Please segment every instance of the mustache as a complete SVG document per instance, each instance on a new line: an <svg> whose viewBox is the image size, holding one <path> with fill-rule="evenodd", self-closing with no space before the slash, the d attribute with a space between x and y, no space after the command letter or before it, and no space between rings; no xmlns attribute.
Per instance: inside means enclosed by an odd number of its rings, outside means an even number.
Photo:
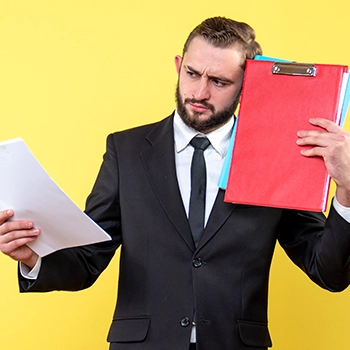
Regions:
<svg viewBox="0 0 350 350"><path fill-rule="evenodd" d="M186 98L184 101L185 105L187 103L198 104L203 106L209 109L213 112L215 111L215 107L211 104L206 101L202 100L197 100L192 98Z"/></svg>

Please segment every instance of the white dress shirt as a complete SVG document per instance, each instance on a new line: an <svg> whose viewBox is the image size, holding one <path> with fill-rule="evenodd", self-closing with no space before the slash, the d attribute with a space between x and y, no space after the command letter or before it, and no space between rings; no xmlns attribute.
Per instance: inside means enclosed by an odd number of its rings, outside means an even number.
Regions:
<svg viewBox="0 0 350 350"><path fill-rule="evenodd" d="M233 126L234 120L233 117L228 123L216 130L205 135L209 139L210 144L204 152L204 156L207 169L207 186L205 212L205 226L207 222L218 192L218 182L223 164L228 148ZM181 119L177 112L175 112L174 121L175 160L177 176L179 186L183 202L187 215L189 214L189 206L191 187L191 164L194 148L189 142L197 135L204 135L193 129L189 128Z"/></svg>

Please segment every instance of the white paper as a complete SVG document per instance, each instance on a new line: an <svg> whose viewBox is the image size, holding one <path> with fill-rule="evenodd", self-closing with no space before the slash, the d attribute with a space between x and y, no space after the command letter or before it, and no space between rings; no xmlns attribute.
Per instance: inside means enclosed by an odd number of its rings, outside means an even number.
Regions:
<svg viewBox="0 0 350 350"><path fill-rule="evenodd" d="M17 138L0 143L0 209L13 209L15 213L13 220L24 219L33 221L35 226L40 228L41 232L37 239L28 245L40 256L45 256L59 249L110 240L110 236L88 217L83 211L79 209L57 185L44 170L21 138Z"/></svg>

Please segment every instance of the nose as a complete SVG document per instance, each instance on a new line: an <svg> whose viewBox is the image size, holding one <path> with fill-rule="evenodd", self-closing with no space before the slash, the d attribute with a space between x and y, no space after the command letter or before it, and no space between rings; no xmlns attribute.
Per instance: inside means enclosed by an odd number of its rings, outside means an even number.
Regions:
<svg viewBox="0 0 350 350"><path fill-rule="evenodd" d="M208 82L208 79L201 77L202 78L198 80L197 85L194 90L192 94L195 99L199 101L203 100L207 100L210 98L210 94Z"/></svg>

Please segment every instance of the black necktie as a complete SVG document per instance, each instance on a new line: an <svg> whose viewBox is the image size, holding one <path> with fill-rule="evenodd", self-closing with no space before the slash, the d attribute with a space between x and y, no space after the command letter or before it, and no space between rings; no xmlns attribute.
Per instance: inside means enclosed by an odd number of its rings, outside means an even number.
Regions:
<svg viewBox="0 0 350 350"><path fill-rule="evenodd" d="M209 146L210 142L206 137L194 137L190 143L195 149L192 160L191 169L191 191L189 211L189 222L195 246L197 247L202 235L204 228L205 207L206 187L206 168L204 156L204 150Z"/></svg>

